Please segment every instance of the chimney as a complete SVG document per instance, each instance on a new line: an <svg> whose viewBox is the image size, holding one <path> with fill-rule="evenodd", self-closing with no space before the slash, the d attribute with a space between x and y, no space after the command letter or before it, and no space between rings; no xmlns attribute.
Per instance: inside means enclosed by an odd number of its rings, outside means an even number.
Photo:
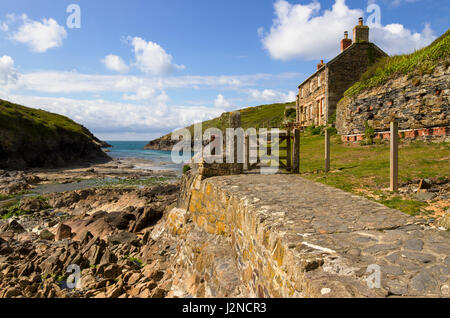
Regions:
<svg viewBox="0 0 450 318"><path fill-rule="evenodd" d="M317 66L317 70L319 70L324 64L324 60L321 60L319 65L318 63Z"/></svg>
<svg viewBox="0 0 450 318"><path fill-rule="evenodd" d="M352 40L348 38L348 31L345 31L344 34L344 38L345 39L341 40L341 52L342 52L348 48L348 47L352 45Z"/></svg>
<svg viewBox="0 0 450 318"><path fill-rule="evenodd" d="M360 17L358 21L358 25L355 26L353 30L353 40L355 43L364 42L369 42L369 27L364 25L364 21L362 17Z"/></svg>
<svg viewBox="0 0 450 318"><path fill-rule="evenodd" d="M363 20L364 22L363 17L360 17L358 20L358 22L359 26L363 26L364 25L363 22Z"/></svg>

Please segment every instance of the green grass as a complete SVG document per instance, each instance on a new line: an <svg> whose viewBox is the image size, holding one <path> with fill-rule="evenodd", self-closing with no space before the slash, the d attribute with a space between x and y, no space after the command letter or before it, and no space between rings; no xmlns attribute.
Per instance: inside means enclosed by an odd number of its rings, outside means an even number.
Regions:
<svg viewBox="0 0 450 318"><path fill-rule="evenodd" d="M55 136L64 131L64 132L89 138L94 138L87 129L64 116L44 111L39 109L35 109L15 104L0 99L0 124L1 130L6 130L10 132L15 132L21 135L26 135L29 140L33 140L42 138Z"/></svg>
<svg viewBox="0 0 450 318"><path fill-rule="evenodd" d="M410 54L387 57L381 59L370 67L362 76L361 80L356 83L345 92L345 96L352 97L357 95L364 90L384 84L390 79L399 74L408 75L411 77L432 73L438 62L443 61L448 65L448 61L450 56L450 29L447 32L437 39L429 46Z"/></svg>
<svg viewBox="0 0 450 318"><path fill-rule="evenodd" d="M339 136L331 136L331 173L324 173L324 137L320 135L310 135L302 133L301 137L300 164L300 172L302 177L329 185L349 192L367 196L372 199L379 197L376 201L390 207L395 208L412 215L416 214L427 204L413 200L405 200L387 195L383 189L389 188L390 178L389 144L377 144L368 146L352 145L342 143ZM447 161L450 156L450 143L429 143L416 141L408 144L401 143L399 149L399 182L403 183L420 178L447 178L450 174L450 166Z"/></svg>
<svg viewBox="0 0 450 318"><path fill-rule="evenodd" d="M128 260L136 264L137 266L142 267L143 267L143 261L135 257L132 257L127 255L126 258Z"/></svg>
<svg viewBox="0 0 450 318"><path fill-rule="evenodd" d="M148 177L150 178L132 179L123 178L99 179L92 179L86 180L94 187L123 187L130 186L134 187L139 186L150 186L158 184L168 182L171 178L169 177Z"/></svg>
<svg viewBox="0 0 450 318"><path fill-rule="evenodd" d="M18 203L11 206L6 209L7 212L0 217L1 219L5 220L9 219L14 216L19 216L26 215L30 214L30 212L24 210L19 207L20 205L20 203Z"/></svg>
<svg viewBox="0 0 450 318"><path fill-rule="evenodd" d="M99 141L89 130L70 119L64 116L44 111L45 110L31 108L11 103L0 99L0 131L3 137L0 141L0 146L6 149L15 147L14 143L18 141L32 143L53 140L54 138L63 136L71 138L71 140L84 140L88 139L92 140Z"/></svg>
<svg viewBox="0 0 450 318"><path fill-rule="evenodd" d="M11 199L15 197L15 195L4 195L0 194L0 201Z"/></svg>
<svg viewBox="0 0 450 318"><path fill-rule="evenodd" d="M14 203L2 210L6 211L7 212L0 217L0 218L5 220L15 216L29 215L32 212L24 210L20 208L21 203L20 201L15 203ZM51 208L49 204L48 203L48 199L44 197L40 196L33 196L27 198L34 199L39 199L43 204L43 210Z"/></svg>
<svg viewBox="0 0 450 318"><path fill-rule="evenodd" d="M379 200L378 202L391 208L399 210L413 216L418 215L421 210L421 208L426 207L429 205L426 203L413 200L404 199L400 197L395 197L390 199L384 200Z"/></svg>

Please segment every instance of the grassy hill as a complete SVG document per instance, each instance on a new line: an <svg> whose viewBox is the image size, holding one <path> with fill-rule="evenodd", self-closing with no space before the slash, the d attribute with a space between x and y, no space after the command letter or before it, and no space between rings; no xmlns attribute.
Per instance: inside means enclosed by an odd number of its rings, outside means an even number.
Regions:
<svg viewBox="0 0 450 318"><path fill-rule="evenodd" d="M279 104L262 105L254 107L250 107L240 110L241 114L241 121L243 129L252 128L260 129L261 128L282 127L285 116L286 107L295 105L295 103L283 103ZM202 123L202 129L204 131L210 128L217 128L223 131L228 127L229 121L230 113L223 113L220 117L209 120ZM152 141L146 146L146 149L151 149L170 150L175 143L171 141L171 134L168 134L160 138ZM194 126L185 127L190 131L192 136L194 135Z"/></svg>
<svg viewBox="0 0 450 318"><path fill-rule="evenodd" d="M56 167L77 163L101 160L109 159L100 148L106 145L99 140L87 129L64 116L11 103L0 99L0 168L7 168Z"/></svg>
<svg viewBox="0 0 450 318"><path fill-rule="evenodd" d="M411 78L417 75L431 74L439 62L444 61L448 68L450 56L450 29L430 45L411 54L392 56L382 58L368 69L362 76L360 81L356 83L345 92L345 96L352 97L357 95L364 90L382 85L386 83L390 79L401 74L410 76Z"/></svg>

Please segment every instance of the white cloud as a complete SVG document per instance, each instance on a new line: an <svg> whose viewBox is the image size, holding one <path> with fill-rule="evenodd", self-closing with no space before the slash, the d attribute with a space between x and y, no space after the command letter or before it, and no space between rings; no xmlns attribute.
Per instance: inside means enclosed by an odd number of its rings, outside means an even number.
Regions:
<svg viewBox="0 0 450 318"><path fill-rule="evenodd" d="M7 86L16 84L16 83L18 79L19 75L15 68L14 67L14 60L9 56L2 56L4 57L0 57L0 84Z"/></svg>
<svg viewBox="0 0 450 318"><path fill-rule="evenodd" d="M225 98L222 94L218 94L217 98L215 99L214 104L216 108L227 109L228 109L234 106L227 100Z"/></svg>
<svg viewBox="0 0 450 318"><path fill-rule="evenodd" d="M110 75L84 74L76 72L43 71L23 74L22 73L17 84L20 88L32 91L47 93L94 93L107 92L132 93L137 95L139 88L144 87L160 90L190 88L191 89L209 89L232 90L239 91L243 88L254 87L269 82L291 78L299 77L302 75L297 73L265 74L256 74L229 76L181 76L159 77L118 75Z"/></svg>
<svg viewBox="0 0 450 318"><path fill-rule="evenodd" d="M296 58L301 58L311 60L317 60L323 58L330 58L334 56L339 49L339 41L342 37L345 30L350 31L357 21L359 17L363 14L362 10L357 9L353 10L347 7L344 0L336 0L331 10L325 10L324 14L319 16L321 5L319 2L315 1L308 4L297 4L293 5L284 0L277 0L274 5L275 13L276 17L270 30L270 32L265 34L260 30L263 45L274 59L285 60L290 60Z"/></svg>
<svg viewBox="0 0 450 318"><path fill-rule="evenodd" d="M145 100L149 100L154 97L155 93L155 88L143 86L138 88L136 94L128 95L127 94L123 96L124 101L125 100L140 101Z"/></svg>
<svg viewBox="0 0 450 318"><path fill-rule="evenodd" d="M264 102L282 103L295 101L296 97L296 93L294 91L290 91L286 93L274 90L269 89L261 90L262 91L255 89L249 89L247 92L253 100Z"/></svg>
<svg viewBox="0 0 450 318"><path fill-rule="evenodd" d="M116 55L110 54L103 59L102 58L102 62L106 67L107 69L121 73L127 73L129 69L128 65L124 62L122 58Z"/></svg>
<svg viewBox="0 0 450 318"><path fill-rule="evenodd" d="M173 57L164 50L161 46L156 43L150 41L148 42L143 39L139 37L130 37L128 38L132 45L136 60L136 66L143 72L155 75L164 75L172 73L175 69L185 69L185 66L172 63Z"/></svg>
<svg viewBox="0 0 450 318"><path fill-rule="evenodd" d="M275 17L273 24L269 32L258 29L264 48L268 51L272 58L285 61L295 59L318 60L322 58L328 59L333 57L339 53L340 48L339 44L345 30L351 32L360 17L364 16L364 11L360 9L350 9L346 4L346 0L336 0L331 9L321 12L321 4L315 0L308 4L291 4L285 0L277 0L274 5ZM416 33L405 28L400 24L390 24L385 26L380 25L371 27L371 41L377 44L389 54L400 53L407 53L430 44L434 38L429 25L420 33Z"/></svg>
<svg viewBox="0 0 450 318"><path fill-rule="evenodd" d="M385 26L377 25L372 26L371 31L371 41L375 43L386 52L391 55L396 54L401 54L410 53L415 50L423 48L433 42L436 38L433 34L433 32L429 24L426 24L422 32L420 33L409 30L400 24L390 24Z"/></svg>
<svg viewBox="0 0 450 318"><path fill-rule="evenodd" d="M12 34L11 39L21 43L27 44L33 52L41 53L45 52L49 49L59 47L63 45L63 40L67 37L67 33L64 27L60 25L52 18L48 19L44 18L42 22L30 20L26 15L22 15L23 23L16 32Z"/></svg>

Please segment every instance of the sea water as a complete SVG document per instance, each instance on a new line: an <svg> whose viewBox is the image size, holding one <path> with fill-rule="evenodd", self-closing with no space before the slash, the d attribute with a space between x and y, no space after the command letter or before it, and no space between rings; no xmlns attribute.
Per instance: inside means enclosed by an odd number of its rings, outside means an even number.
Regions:
<svg viewBox="0 0 450 318"><path fill-rule="evenodd" d="M173 163L171 151L153 150L145 150L144 147L149 142L143 141L107 141L113 148L107 148L111 151L107 154L114 159L126 158L130 159L131 158L143 159L148 161L148 163L140 163L135 167L139 169L162 170L174 170L178 171L182 170L184 163L180 164ZM187 154L184 157L184 162L188 162L193 155Z"/></svg>

